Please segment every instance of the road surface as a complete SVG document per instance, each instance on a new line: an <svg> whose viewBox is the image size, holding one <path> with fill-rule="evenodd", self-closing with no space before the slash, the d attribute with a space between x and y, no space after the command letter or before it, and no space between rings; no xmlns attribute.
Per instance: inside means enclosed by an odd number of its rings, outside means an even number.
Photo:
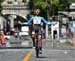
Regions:
<svg viewBox="0 0 75 61"><path fill-rule="evenodd" d="M38 59L37 57L36 59L35 50L33 48L31 49L1 49L0 52L0 61L75 61L75 50L74 49L72 50L59 50L61 49L57 50L59 49L48 49L44 48L43 51L43 52Z"/></svg>

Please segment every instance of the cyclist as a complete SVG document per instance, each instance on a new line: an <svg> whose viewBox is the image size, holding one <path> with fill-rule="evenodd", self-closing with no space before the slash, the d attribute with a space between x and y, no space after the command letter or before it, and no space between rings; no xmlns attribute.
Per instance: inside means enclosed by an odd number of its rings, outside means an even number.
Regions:
<svg viewBox="0 0 75 61"><path fill-rule="evenodd" d="M42 53L42 37L41 24L43 23L48 24L48 23L43 17L39 16L40 12L40 8L39 10L38 8L34 10L34 12L35 16L31 17L27 23L28 24L32 23L32 34L33 46L34 49L35 45L35 35L38 30L39 37L38 35L38 41L40 48L40 53ZM25 21L25 23L26 23L26 22ZM23 24L24 24L24 23L23 22Z"/></svg>

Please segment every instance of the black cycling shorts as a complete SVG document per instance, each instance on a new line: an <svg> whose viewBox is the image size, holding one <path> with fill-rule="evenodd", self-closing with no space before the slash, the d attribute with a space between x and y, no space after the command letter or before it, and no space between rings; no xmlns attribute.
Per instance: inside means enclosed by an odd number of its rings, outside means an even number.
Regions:
<svg viewBox="0 0 75 61"><path fill-rule="evenodd" d="M38 35L42 35L41 26L37 25L34 25L32 32L38 33Z"/></svg>

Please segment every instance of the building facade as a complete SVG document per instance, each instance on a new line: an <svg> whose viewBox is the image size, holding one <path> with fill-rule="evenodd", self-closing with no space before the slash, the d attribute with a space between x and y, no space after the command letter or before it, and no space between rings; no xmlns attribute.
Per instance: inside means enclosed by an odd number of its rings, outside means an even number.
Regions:
<svg viewBox="0 0 75 61"><path fill-rule="evenodd" d="M10 19L10 27L13 28L14 28L14 19L18 17L16 16L19 16L25 19L26 19L27 14L29 14L30 10L29 9L29 5L28 7L29 0L3 0L5 1L1 4L2 6L2 12L1 12L5 20L6 23L8 19L9 21ZM1 25L3 25L2 23ZM2 28L3 28L3 27L2 26Z"/></svg>

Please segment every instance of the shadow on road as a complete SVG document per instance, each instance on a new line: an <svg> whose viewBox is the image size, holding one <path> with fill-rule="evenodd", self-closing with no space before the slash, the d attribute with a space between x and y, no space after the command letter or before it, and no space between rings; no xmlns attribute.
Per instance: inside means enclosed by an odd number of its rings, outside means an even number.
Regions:
<svg viewBox="0 0 75 61"><path fill-rule="evenodd" d="M48 57L42 56L37 57L40 58L46 58Z"/></svg>

